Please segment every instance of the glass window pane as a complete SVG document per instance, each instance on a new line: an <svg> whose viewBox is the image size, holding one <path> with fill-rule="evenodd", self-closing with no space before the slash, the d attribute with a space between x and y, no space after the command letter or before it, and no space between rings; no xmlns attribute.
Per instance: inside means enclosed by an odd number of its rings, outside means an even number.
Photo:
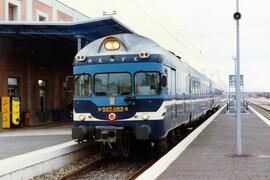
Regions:
<svg viewBox="0 0 270 180"><path fill-rule="evenodd" d="M41 112L45 112L46 110L47 104L46 99L47 93L47 89L46 84L47 86L47 82L48 81L44 80L39 79L38 82L38 88L39 104L39 111Z"/></svg>
<svg viewBox="0 0 270 180"><path fill-rule="evenodd" d="M131 94L131 75L127 73L108 73L104 74L99 74L95 75L95 94L99 96L116 96L127 95Z"/></svg>
<svg viewBox="0 0 270 180"><path fill-rule="evenodd" d="M45 86L46 86L46 81L44 80L38 80L38 84L40 87Z"/></svg>
<svg viewBox="0 0 270 180"><path fill-rule="evenodd" d="M108 89L108 83L109 77L108 79L109 74L99 74L95 76L95 94L99 96L106 96Z"/></svg>
<svg viewBox="0 0 270 180"><path fill-rule="evenodd" d="M86 97L91 96L92 90L92 80L90 75L76 75L74 78L74 95L77 97Z"/></svg>
<svg viewBox="0 0 270 180"><path fill-rule="evenodd" d="M136 83L135 84L135 91L136 95L142 96L149 95L158 95L160 92L160 77L159 73L152 72L149 72L145 73L136 73L135 78Z"/></svg>

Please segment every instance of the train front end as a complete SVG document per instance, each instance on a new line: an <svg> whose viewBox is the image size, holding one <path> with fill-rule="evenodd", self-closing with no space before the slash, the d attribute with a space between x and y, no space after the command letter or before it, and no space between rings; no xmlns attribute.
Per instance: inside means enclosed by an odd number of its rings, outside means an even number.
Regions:
<svg viewBox="0 0 270 180"><path fill-rule="evenodd" d="M104 38L91 43L79 52L76 56L74 63L74 102L73 106L74 110L73 114L74 122L74 126L72 130L72 135L73 139L84 140L92 139L97 142L110 147L114 144L119 144L122 150L122 154L128 154L132 139L143 140L153 140L162 138L165 134L165 126L164 119L165 109L163 105L164 97L164 89L161 84L166 84L164 74L161 55L155 54L151 50L153 42L147 39L146 43L144 38L136 35L124 34ZM140 47L139 44L144 44L146 47Z"/></svg>

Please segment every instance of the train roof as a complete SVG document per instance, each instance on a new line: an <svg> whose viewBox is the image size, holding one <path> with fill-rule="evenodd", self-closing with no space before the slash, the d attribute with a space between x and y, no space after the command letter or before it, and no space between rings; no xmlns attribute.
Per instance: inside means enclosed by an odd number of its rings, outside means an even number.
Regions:
<svg viewBox="0 0 270 180"><path fill-rule="evenodd" d="M96 40L92 42L83 48L77 55L91 56L102 55L117 55L129 53L127 54L137 54L143 52L148 52L152 54L160 54L160 51L165 51L161 46L152 40L142 36L135 34L126 33L122 34L119 34L107 36ZM125 48L120 48L119 50L115 51L102 51L102 47L101 46L103 41L109 38L114 38L118 39Z"/></svg>
<svg viewBox="0 0 270 180"><path fill-rule="evenodd" d="M160 54L163 58L163 63L170 66L174 68L180 68L186 71L191 77L199 79L202 82L208 83L215 84L212 80L191 66L187 62L182 61L180 57L169 51L160 46L159 44L152 40L143 36L137 34L123 33L124 34L119 34L107 36L96 40L92 42L83 48L76 56L82 56L80 55L88 56L113 55L134 54L138 54L142 52L147 52L151 54ZM115 51L102 50L102 45L104 41L109 38L114 38L118 39L125 48L121 48Z"/></svg>

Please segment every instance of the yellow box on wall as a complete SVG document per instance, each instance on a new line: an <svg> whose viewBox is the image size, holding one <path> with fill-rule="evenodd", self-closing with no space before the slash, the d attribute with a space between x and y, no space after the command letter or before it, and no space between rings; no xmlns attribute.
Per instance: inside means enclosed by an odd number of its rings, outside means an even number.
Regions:
<svg viewBox="0 0 270 180"><path fill-rule="evenodd" d="M2 114L2 128L10 128L10 97L2 97L1 100L1 104L2 110L1 108Z"/></svg>
<svg viewBox="0 0 270 180"><path fill-rule="evenodd" d="M16 126L18 126L20 123L20 103L19 98L17 98L13 97L12 100L12 123Z"/></svg>

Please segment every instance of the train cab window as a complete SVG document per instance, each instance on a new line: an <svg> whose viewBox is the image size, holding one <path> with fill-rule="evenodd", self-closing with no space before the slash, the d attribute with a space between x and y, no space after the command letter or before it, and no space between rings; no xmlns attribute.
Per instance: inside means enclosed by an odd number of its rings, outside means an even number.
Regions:
<svg viewBox="0 0 270 180"><path fill-rule="evenodd" d="M142 72L144 73L139 72L141 73L136 73L135 78L135 94L139 96L142 96L151 95L151 96L160 94L160 74L156 72Z"/></svg>
<svg viewBox="0 0 270 180"><path fill-rule="evenodd" d="M165 68L164 72L167 78L167 83L166 88L168 88L168 70L166 69Z"/></svg>
<svg viewBox="0 0 270 180"><path fill-rule="evenodd" d="M87 97L91 96L92 92L92 79L90 75L83 74L85 75L75 75L74 80L74 96L77 97Z"/></svg>
<svg viewBox="0 0 270 180"><path fill-rule="evenodd" d="M94 79L95 95L100 96L123 96L130 95L131 93L132 88L131 83L131 75L128 73L104 73L100 74L96 74Z"/></svg>

